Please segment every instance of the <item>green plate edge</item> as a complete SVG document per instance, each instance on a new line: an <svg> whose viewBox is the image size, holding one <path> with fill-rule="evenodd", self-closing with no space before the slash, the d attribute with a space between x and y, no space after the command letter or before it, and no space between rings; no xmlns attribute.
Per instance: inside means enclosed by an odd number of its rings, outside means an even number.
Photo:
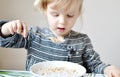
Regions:
<svg viewBox="0 0 120 77"><path fill-rule="evenodd" d="M16 77L35 77L28 71L22 71L10 70L0 70L0 76L1 77L1 76L4 77L4 76L1 75L6 75Z"/></svg>

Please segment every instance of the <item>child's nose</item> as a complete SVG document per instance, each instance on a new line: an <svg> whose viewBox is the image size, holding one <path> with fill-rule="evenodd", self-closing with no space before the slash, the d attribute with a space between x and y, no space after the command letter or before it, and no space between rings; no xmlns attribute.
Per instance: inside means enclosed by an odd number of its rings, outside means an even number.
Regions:
<svg viewBox="0 0 120 77"><path fill-rule="evenodd" d="M66 23L66 19L65 16L60 16L59 19L59 23L61 24L65 24Z"/></svg>

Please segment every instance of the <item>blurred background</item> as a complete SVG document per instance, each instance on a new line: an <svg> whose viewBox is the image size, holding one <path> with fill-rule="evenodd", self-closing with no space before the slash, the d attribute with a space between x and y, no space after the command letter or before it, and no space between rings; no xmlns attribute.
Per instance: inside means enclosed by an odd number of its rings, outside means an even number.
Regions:
<svg viewBox="0 0 120 77"><path fill-rule="evenodd" d="M89 38L90 37L95 50L95 51L99 53L101 57L101 60L103 60L103 62L115 65L119 67L120 69L120 59L119 61L120 55L120 7L120 0L84 0L82 19L83 20L78 20L76 24L77 26L73 28L77 31L81 31L83 33L88 34ZM14 20L19 19L25 22L26 22L27 25L34 26L38 26L43 27L47 25L47 21L45 16L41 13L34 10L33 8L33 4L34 0L0 0L0 20ZM6 48L0 48L0 69L4 69L19 70L25 70L26 55L27 51L24 49L13 49L9 48L5 49ZM83 28L81 30L80 26L81 27ZM81 25L82 22L82 26L79 25Z"/></svg>

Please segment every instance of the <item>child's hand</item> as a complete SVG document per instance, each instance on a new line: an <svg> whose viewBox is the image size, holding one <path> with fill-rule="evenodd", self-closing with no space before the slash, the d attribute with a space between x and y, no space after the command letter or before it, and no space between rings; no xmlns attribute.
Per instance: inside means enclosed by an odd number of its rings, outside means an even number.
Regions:
<svg viewBox="0 0 120 77"><path fill-rule="evenodd" d="M108 77L120 77L120 71L117 67L113 66L109 66L105 68L104 73L108 75Z"/></svg>
<svg viewBox="0 0 120 77"><path fill-rule="evenodd" d="M26 23L24 23L19 20L14 20L16 21L13 21L6 23L2 26L1 31L4 36L7 36L11 34L13 35L15 33L21 34L23 37L27 37L27 26L24 24Z"/></svg>

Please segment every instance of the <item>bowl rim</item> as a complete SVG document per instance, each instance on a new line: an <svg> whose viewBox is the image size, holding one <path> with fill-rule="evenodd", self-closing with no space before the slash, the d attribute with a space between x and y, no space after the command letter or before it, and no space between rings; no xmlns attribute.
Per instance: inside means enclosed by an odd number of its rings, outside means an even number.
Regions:
<svg viewBox="0 0 120 77"><path fill-rule="evenodd" d="M63 66L60 66L60 67L65 67L65 64L68 67L69 65L74 65L72 67L69 67L72 68L72 69L75 68L79 74L79 76L83 76L86 73L86 68L83 66L77 63L69 62L68 61L43 61L43 62L38 62L39 63L34 64L30 67L30 72L34 75L36 76L41 76L42 77L42 76L34 72L35 69L38 69L38 66L42 65L42 64L49 64L50 65L50 64L53 64L56 63L56 64L60 64L61 65L62 64ZM78 72L79 69L81 72ZM51 63L49 64L49 63ZM68 65L68 64L70 64ZM78 66L78 68L77 67ZM63 63L63 64L62 63Z"/></svg>

